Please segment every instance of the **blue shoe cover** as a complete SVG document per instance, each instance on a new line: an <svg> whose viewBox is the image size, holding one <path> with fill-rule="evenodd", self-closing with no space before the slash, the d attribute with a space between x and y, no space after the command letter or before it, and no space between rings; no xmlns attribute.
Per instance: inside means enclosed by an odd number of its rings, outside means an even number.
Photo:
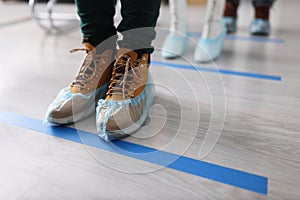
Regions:
<svg viewBox="0 0 300 200"><path fill-rule="evenodd" d="M227 33L235 33L236 31L237 22L237 18L233 17L223 17L223 24L224 22L227 30Z"/></svg>
<svg viewBox="0 0 300 200"><path fill-rule="evenodd" d="M86 95L79 93L74 94L69 90L69 86L61 90L53 102L50 104L46 113L46 118L45 122L48 124L52 124L63 125L73 123L82 120L90 115L95 112L95 105L99 98L104 98L108 87L109 82L106 84L97 89L97 90Z"/></svg>
<svg viewBox="0 0 300 200"><path fill-rule="evenodd" d="M225 41L226 35L226 29L224 25L222 31L218 37L214 39L206 39L200 38L197 45L196 49L194 53L194 60L198 62L209 62L213 60L214 60L220 56L223 49L224 39Z"/></svg>
<svg viewBox="0 0 300 200"><path fill-rule="evenodd" d="M253 20L250 27L250 33L253 35L269 35L270 33L270 25L269 21L264 19L259 19L257 18Z"/></svg>
<svg viewBox="0 0 300 200"><path fill-rule="evenodd" d="M188 43L188 39L187 35L176 33L169 33L164 42L162 47L161 52L162 57L166 58L167 59L171 59L176 58L184 54L187 48Z"/></svg>
<svg viewBox="0 0 300 200"><path fill-rule="evenodd" d="M98 101L98 105L96 109L96 123L97 131L98 135L102 138L107 142L125 137L130 135L139 129L140 129L146 120L149 112L154 100L155 94L155 89L154 85L151 80L150 73L148 83L142 93L137 96L133 98L118 101L101 99Z"/></svg>

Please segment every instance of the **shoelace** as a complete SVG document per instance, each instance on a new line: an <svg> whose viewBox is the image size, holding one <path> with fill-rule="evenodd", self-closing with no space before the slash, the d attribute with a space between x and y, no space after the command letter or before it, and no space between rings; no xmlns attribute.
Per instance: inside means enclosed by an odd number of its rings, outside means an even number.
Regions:
<svg viewBox="0 0 300 200"><path fill-rule="evenodd" d="M76 76L74 81L71 84L71 86L79 86L81 89L85 87L87 83L87 81L91 78L94 73L94 72L100 61L102 65L103 64L106 62L102 59L105 57L105 54L96 54L96 51L94 50L89 50L85 48L76 48L70 50L70 53L74 53L80 51L84 51L86 52L86 56L82 65L77 76Z"/></svg>
<svg viewBox="0 0 300 200"><path fill-rule="evenodd" d="M110 96L114 94L118 95L122 95L124 99L127 98L130 91L134 91L137 89L135 88L130 88L130 84L135 80L135 76L137 78L136 83L138 83L141 78L140 71L139 73L138 67L141 66L140 63L140 59L134 60L129 56L125 54L118 57L116 62L115 62L113 71L110 85L108 90L107 95L111 95Z"/></svg>

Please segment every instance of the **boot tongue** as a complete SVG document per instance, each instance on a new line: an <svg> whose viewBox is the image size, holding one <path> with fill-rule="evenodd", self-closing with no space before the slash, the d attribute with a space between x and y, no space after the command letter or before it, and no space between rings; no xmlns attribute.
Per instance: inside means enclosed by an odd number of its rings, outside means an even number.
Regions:
<svg viewBox="0 0 300 200"><path fill-rule="evenodd" d="M121 48L118 50L117 57L124 55L125 54L126 54L132 58L133 60L137 60L138 56L137 52L134 51L130 49L125 48Z"/></svg>
<svg viewBox="0 0 300 200"><path fill-rule="evenodd" d="M137 60L138 56L138 53L130 49L125 48L121 48L121 50L120 48L117 54L117 58L119 58L124 55L126 54L127 55L133 60ZM125 66L117 68L117 71L115 72L120 73L124 73L125 71ZM124 59L126 58L122 58L120 59Z"/></svg>

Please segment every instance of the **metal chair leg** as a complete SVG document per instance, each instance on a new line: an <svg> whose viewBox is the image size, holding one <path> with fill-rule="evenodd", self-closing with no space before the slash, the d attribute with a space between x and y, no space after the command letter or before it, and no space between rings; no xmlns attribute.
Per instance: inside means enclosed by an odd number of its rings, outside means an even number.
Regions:
<svg viewBox="0 0 300 200"><path fill-rule="evenodd" d="M47 31L51 31L54 30L59 31L63 31L71 29L78 26L79 19L77 15L76 14L68 13L56 13L53 11L54 7L57 2L57 0L50 0L48 1L46 6L47 10L47 12L38 12L36 7L39 1L35 0L29 0L29 4L31 15L31 16L37 23L40 27ZM69 22L62 25L58 25L55 23L59 21L64 21Z"/></svg>

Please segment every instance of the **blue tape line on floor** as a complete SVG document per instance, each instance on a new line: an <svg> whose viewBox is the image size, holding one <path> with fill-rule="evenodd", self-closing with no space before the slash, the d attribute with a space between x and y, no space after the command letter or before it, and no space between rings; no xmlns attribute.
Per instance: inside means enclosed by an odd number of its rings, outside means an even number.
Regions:
<svg viewBox="0 0 300 200"><path fill-rule="evenodd" d="M169 160L175 158L179 158L165 167L216 181L262 194L267 194L268 190L268 179L265 177L214 164L205 162L198 160L162 151L152 148L124 141L120 140L116 141L113 145L111 143L107 143L100 139L96 134L68 127L61 126L56 126L56 127L44 125L42 121L14 113L6 112L2 112L0 115L0 122L4 122L13 125L42 133L60 138L94 147L111 152L134 158L158 165L165 166L165 160ZM151 155L147 156L149 152L156 152L155 156ZM113 147L118 146L119 148Z"/></svg>
<svg viewBox="0 0 300 200"><path fill-rule="evenodd" d="M250 37L245 36L231 35L227 35L226 38L228 40L239 40L243 41L258 42L271 43L284 44L285 42L285 40L277 38L271 38L260 36L262 37L254 36L248 36ZM197 32L189 32L188 34L193 37L201 37L202 34Z"/></svg>
<svg viewBox="0 0 300 200"><path fill-rule="evenodd" d="M264 74L255 73L245 72L236 71L223 69L219 69L209 68L197 66L181 64L165 62L155 61L151 61L151 64L161 66L176 68L179 68L189 70L200 71L216 73L224 74L229 75L239 76L251 78L260 79L270 80L277 81L282 81L281 76L268 75Z"/></svg>

